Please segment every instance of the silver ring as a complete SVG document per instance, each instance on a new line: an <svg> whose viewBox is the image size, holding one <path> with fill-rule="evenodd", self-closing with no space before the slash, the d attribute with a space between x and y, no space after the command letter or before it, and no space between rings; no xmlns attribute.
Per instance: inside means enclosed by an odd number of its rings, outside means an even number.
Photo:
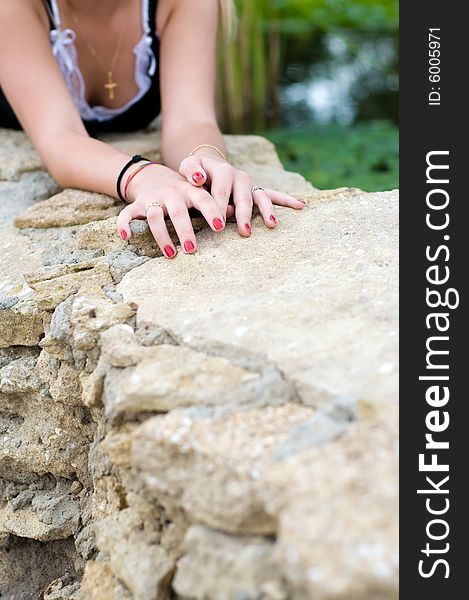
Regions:
<svg viewBox="0 0 469 600"><path fill-rule="evenodd" d="M259 186L253 186L251 190L251 194L258 190L261 190L265 192L265 189L263 187Z"/></svg>
<svg viewBox="0 0 469 600"><path fill-rule="evenodd" d="M146 213L147 213L150 207L155 206L160 207L163 211L163 207L159 202L155 201L151 201L153 202L148 203L145 208L146 208Z"/></svg>

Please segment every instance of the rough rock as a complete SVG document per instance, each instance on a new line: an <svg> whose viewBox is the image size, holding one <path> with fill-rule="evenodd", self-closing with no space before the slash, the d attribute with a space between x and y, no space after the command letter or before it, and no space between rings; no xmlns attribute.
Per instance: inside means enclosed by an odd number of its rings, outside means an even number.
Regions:
<svg viewBox="0 0 469 600"><path fill-rule="evenodd" d="M262 537L236 537L224 534L200 525L194 525L188 529L184 540L185 554L179 562L173 585L178 595L185 598L244 598L248 600L254 600L261 597L267 600L287 600L288 596L276 563L273 556L274 543ZM201 572L205 573L205 577L200 577Z"/></svg>
<svg viewBox="0 0 469 600"><path fill-rule="evenodd" d="M283 571L291 588L299 598L314 598L320 600L332 598L370 598L391 599L396 598L396 582L398 578L398 495L396 486L398 453L396 437L397 417L390 415L389 420L380 424L364 422L351 424L339 439L294 455L271 466L265 474L261 491L268 511L278 517L277 542L275 552L278 563L283 565Z"/></svg>
<svg viewBox="0 0 469 600"><path fill-rule="evenodd" d="M148 540L142 535L143 523L130 509L125 509L101 521L96 526L96 532L98 545L109 557L112 569L131 592L133 598L137 600L154 600L167 597L170 581L174 568L174 564L164 549L158 544L152 543L151 536Z"/></svg>
<svg viewBox="0 0 469 600"><path fill-rule="evenodd" d="M14 224L19 228L33 227L38 228L61 227L65 226L83 224L108 218L112 216L117 216L122 208L121 202L107 196L78 190L67 189L47 199L37 202L15 219Z"/></svg>
<svg viewBox="0 0 469 600"><path fill-rule="evenodd" d="M223 357L205 354L186 347L163 344L156 347L142 347L136 346L134 360L139 363L132 369L127 369L124 375L118 378L118 386L109 386L104 391L103 398L107 415L111 418L141 411L156 412L164 412L180 407L195 405L215 407L221 412L225 412L234 406L261 406L265 404L280 404L287 399L291 391L278 374L268 372L268 375L255 370L240 367ZM121 367L125 360L123 356L111 354L104 350L109 356L110 363ZM127 363L131 362L131 358L127 356Z"/></svg>
<svg viewBox="0 0 469 600"><path fill-rule="evenodd" d="M0 179L0 181L15 181L24 173L34 171L38 171L42 166L42 162L33 147L31 143L22 132L10 130L1 130Z"/></svg>
<svg viewBox="0 0 469 600"><path fill-rule="evenodd" d="M5 348L13 346L36 346L39 342L44 333L43 316L43 312L39 309L35 300L30 299L20 300L17 295L13 300L10 296L10 301L0 305L0 348Z"/></svg>
<svg viewBox="0 0 469 600"><path fill-rule="evenodd" d="M52 310L73 293L77 292L81 285L92 282L101 283L110 283L112 280L109 268L109 262L105 259L99 259L95 261L88 261L72 265L65 265L61 268L51 270L48 274L39 273L25 274L25 278L30 286L37 292L36 301L39 308L45 310Z"/></svg>
<svg viewBox="0 0 469 600"><path fill-rule="evenodd" d="M186 344L198 339L223 342L264 353L284 371L296 386L305 403L315 406L338 396L351 395L366 409L378 410L397 399L396 357L397 267L397 193L365 194L356 192L336 195L329 202L311 203L302 213L285 209L279 211L280 228L268 231L258 218L254 220L252 237L240 240L233 225L222 236L206 229L200 234L197 256L180 256L174 264L161 260L149 261L127 274L116 287L125 300L138 304L137 327L162 326L180 336Z"/></svg>
<svg viewBox="0 0 469 600"><path fill-rule="evenodd" d="M132 600L132 596L125 586L120 583L109 564L90 560L86 564L81 584L81 589L80 600Z"/></svg>
<svg viewBox="0 0 469 600"><path fill-rule="evenodd" d="M131 464L153 496L174 498L187 513L193 522L201 522L214 528L233 533L254 534L275 534L276 522L267 511L259 493L263 485L262 474L277 448L286 442L292 427L312 416L312 409L291 404L279 407L270 407L211 418L203 413L199 416L190 412L173 410L167 416L150 418L132 433Z"/></svg>
<svg viewBox="0 0 469 600"><path fill-rule="evenodd" d="M10 536L6 548L0 548L0 591L3 597L11 600L11 598L24 599L41 598L51 583L58 580L66 580L77 581L77 572L75 566L76 555L73 538L48 542L40 542L25 538ZM69 600L68 595L62 600ZM49 600L53 599L45 596Z"/></svg>
<svg viewBox="0 0 469 600"><path fill-rule="evenodd" d="M132 238L123 242L116 229L118 202L102 195L58 188L22 133L0 131L0 223L4 252L0 273L0 596L52 600L165 600L174 597L201 600L353 600L393 600L397 599L397 191L372 194L353 189L317 191L298 174L283 171L273 145L258 136L226 136L233 163L250 172L257 184L293 193L308 202L303 212L278 208L279 228L270 231L256 215L250 239L240 238L231 222L220 235L211 231L198 213L192 216L198 239L198 253L163 259L144 218L131 221ZM160 135L154 126L132 135L107 135L104 139L125 151L161 160Z"/></svg>

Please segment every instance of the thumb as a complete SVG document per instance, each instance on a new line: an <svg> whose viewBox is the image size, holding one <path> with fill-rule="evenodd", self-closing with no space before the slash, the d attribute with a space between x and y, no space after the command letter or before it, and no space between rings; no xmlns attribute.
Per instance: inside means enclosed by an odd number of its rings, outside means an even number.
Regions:
<svg viewBox="0 0 469 600"><path fill-rule="evenodd" d="M205 171L202 166L200 158L193 156L189 156L184 159L181 163L179 167L179 171L181 175L185 177L192 185L199 187L205 184L207 180L207 175Z"/></svg>

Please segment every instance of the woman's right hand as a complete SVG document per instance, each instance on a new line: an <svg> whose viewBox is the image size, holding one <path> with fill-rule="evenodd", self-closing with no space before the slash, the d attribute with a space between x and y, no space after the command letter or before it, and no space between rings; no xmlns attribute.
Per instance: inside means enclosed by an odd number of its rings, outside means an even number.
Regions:
<svg viewBox="0 0 469 600"><path fill-rule="evenodd" d="M203 188L194 187L187 180L178 173L162 165L150 165L137 174L130 182L127 191L127 198L130 202L120 213L117 220L117 228L122 238L127 241L131 236L130 221L134 219L147 219L151 231L160 249L167 258L174 258L177 252L166 225L165 216L169 216L185 253L191 254L196 251L197 243L188 210L194 208L201 212L212 230L219 232L225 228L225 219L213 197ZM157 202L160 206L153 205L147 209L147 204Z"/></svg>

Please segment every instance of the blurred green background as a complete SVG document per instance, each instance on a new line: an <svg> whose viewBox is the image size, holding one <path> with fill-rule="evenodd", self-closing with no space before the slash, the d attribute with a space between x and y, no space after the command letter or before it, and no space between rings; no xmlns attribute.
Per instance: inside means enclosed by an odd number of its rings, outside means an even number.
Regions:
<svg viewBox="0 0 469 600"><path fill-rule="evenodd" d="M219 55L220 78L218 91L221 109L221 118L225 131L233 133L258 133L267 137L276 144L282 161L288 169L300 172L317 187L324 189L346 186L359 187L368 191L398 188L398 0L236 0L239 23L236 35L231 44L221 43Z"/></svg>

